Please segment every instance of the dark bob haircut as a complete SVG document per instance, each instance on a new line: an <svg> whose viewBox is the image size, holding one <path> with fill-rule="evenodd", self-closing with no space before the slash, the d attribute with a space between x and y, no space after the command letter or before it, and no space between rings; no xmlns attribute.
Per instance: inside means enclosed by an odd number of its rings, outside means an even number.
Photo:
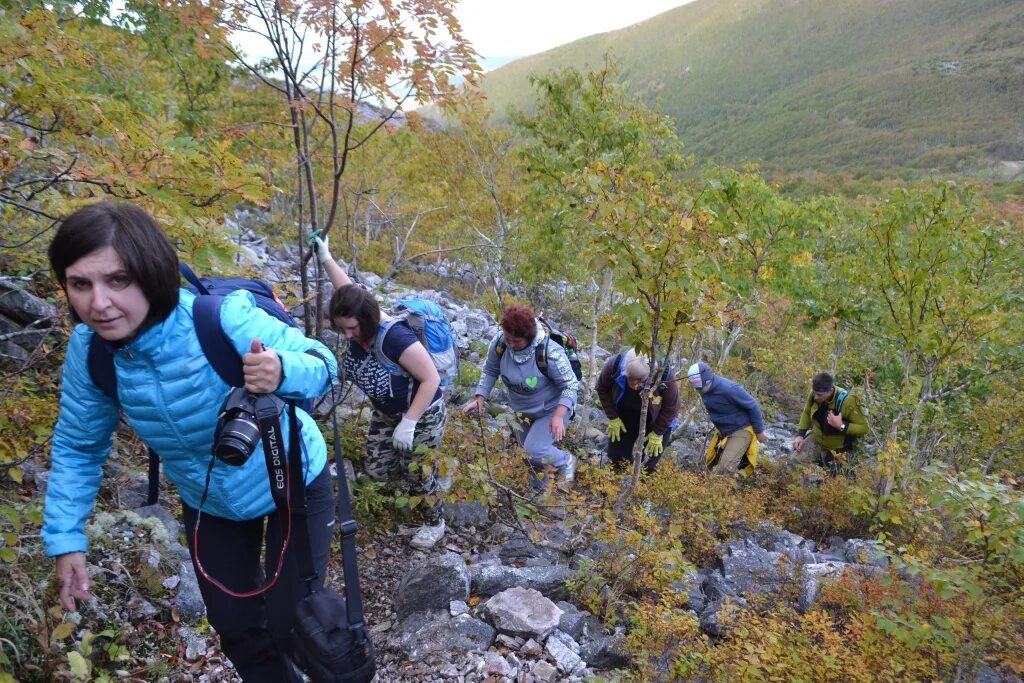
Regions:
<svg viewBox="0 0 1024 683"><path fill-rule="evenodd" d="M328 309L331 322L335 323L338 318L345 317L354 318L359 324L359 338L364 345L368 345L374 338L380 326L381 318L380 306L374 296L368 291L356 284L348 284L335 290L330 300Z"/></svg>
<svg viewBox="0 0 1024 683"><path fill-rule="evenodd" d="M144 323L146 327L166 319L178 303L180 281L178 256L174 248L151 215L143 209L134 205L100 202L79 209L63 220L49 246L48 255L51 267L62 288L66 290L66 269L80 259L106 247L112 247L122 261L133 281L139 285L150 306L150 312ZM71 314L75 322L81 322L72 308Z"/></svg>
<svg viewBox="0 0 1024 683"><path fill-rule="evenodd" d="M505 308L502 318L501 323L502 328L506 333L517 337L526 339L532 342L536 336L537 326L533 312L529 307L515 305L511 305Z"/></svg>

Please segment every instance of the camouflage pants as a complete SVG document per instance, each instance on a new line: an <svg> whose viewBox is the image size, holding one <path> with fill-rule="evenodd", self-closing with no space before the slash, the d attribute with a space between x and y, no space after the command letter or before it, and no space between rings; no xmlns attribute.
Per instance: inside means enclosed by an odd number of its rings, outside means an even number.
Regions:
<svg viewBox="0 0 1024 683"><path fill-rule="evenodd" d="M370 418L364 462L364 472L375 481L391 482L396 488L414 495L434 495L441 489L436 466L424 475L422 468L424 453L415 453L421 446L431 450L440 446L447 419L447 406L441 398L428 408L417 423L414 434L414 451L405 451L395 448L392 440L394 431L402 419L402 414L388 415L375 409ZM439 521L441 513L441 502L438 498L433 506L425 508L425 517L429 523Z"/></svg>

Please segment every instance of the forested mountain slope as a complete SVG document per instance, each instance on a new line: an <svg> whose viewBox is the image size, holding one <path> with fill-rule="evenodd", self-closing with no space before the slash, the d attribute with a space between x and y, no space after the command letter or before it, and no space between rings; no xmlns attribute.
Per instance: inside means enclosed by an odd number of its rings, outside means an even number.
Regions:
<svg viewBox="0 0 1024 683"><path fill-rule="evenodd" d="M498 113L512 104L522 107L532 99L527 75L567 66L599 66L608 50L614 54L632 91L672 117L691 152L730 163L760 161L767 169L836 171L895 170L907 173L952 172L1013 174L1021 168L1013 162L1024 158L1024 3L1016 0L933 0L699 0L619 31L592 36L509 64L486 75L483 85Z"/></svg>

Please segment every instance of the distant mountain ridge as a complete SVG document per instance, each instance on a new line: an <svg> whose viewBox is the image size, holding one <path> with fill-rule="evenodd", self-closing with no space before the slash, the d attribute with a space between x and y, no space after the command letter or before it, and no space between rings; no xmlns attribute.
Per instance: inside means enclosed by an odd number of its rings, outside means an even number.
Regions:
<svg viewBox="0 0 1024 683"><path fill-rule="evenodd" d="M1024 0L697 0L630 27L582 39L511 63L486 74L482 85L499 114L511 103L524 108L533 98L526 76L562 67L597 68L611 49L631 90L673 118L689 151L729 163L760 162L770 171L834 171L958 172L995 175L1019 173L1024 154Z"/></svg>

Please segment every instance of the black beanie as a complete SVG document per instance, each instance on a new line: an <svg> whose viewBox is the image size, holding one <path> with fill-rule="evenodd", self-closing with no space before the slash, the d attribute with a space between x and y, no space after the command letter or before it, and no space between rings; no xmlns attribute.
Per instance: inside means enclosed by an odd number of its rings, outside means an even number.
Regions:
<svg viewBox="0 0 1024 683"><path fill-rule="evenodd" d="M830 374L822 372L815 375L812 380L812 388L815 393L826 393L832 390L834 386L833 378Z"/></svg>

